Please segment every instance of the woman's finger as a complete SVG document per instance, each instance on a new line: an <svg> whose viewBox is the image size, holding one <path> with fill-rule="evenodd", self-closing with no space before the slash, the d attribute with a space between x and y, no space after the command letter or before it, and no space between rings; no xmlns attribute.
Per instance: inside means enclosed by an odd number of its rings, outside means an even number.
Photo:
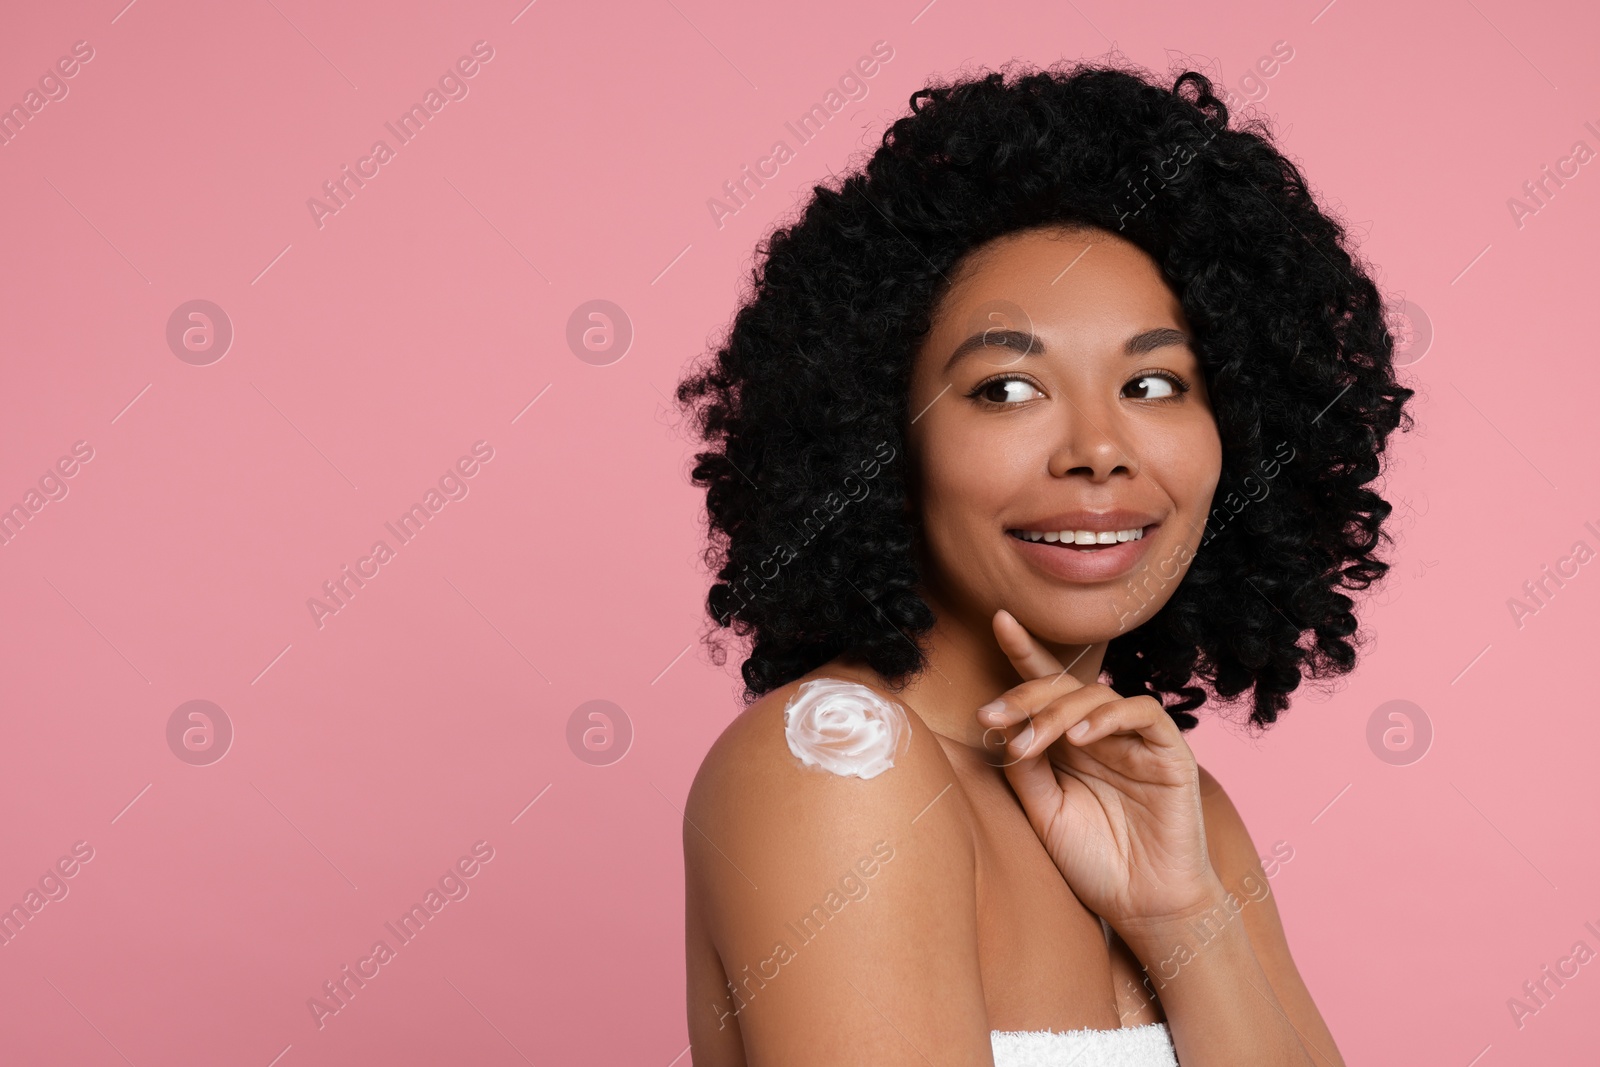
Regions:
<svg viewBox="0 0 1600 1067"><path fill-rule="evenodd" d="M1031 680L1009 690L999 698L978 709L978 719L985 729L981 742L982 746L996 752L1003 747L1008 752L1005 758L1009 763L1016 749L1007 747L1019 737L1032 738L1039 733L1038 717L1054 702L1084 689L1083 685L1069 675L1064 675L1057 679L1048 678Z"/></svg>
<svg viewBox="0 0 1600 1067"><path fill-rule="evenodd" d="M999 609L992 618L992 627L998 643L1020 675L1024 680L1047 677L1064 672L1065 668L1055 656L1047 649L1013 616L1004 609Z"/></svg>
<svg viewBox="0 0 1600 1067"><path fill-rule="evenodd" d="M1083 683L1069 673L1028 680L1018 684L995 700L978 709L982 720L993 725L1006 725L1041 714L1052 703L1066 696L1080 692L1092 692L1102 694L1103 699L1115 699L1119 695L1102 683Z"/></svg>
<svg viewBox="0 0 1600 1067"><path fill-rule="evenodd" d="M1042 840L1046 836L1052 814L1061 810L1063 799L1063 788L1049 759L1049 740L1039 745L1025 745L1025 755L1008 749L1000 767ZM1027 740L1033 733L1030 722L1020 736Z"/></svg>
<svg viewBox="0 0 1600 1067"><path fill-rule="evenodd" d="M1007 694L1006 701L1011 710L1002 710L985 733L982 744L992 750L1004 749L1002 767L1044 750L1101 704L1122 699L1109 687L1096 683L1065 694L1048 696L1048 702L1034 710L1035 705L1012 699L1014 691ZM1023 685L1044 687L1047 680L1040 679ZM1049 693L1045 687L1034 691Z"/></svg>
<svg viewBox="0 0 1600 1067"><path fill-rule="evenodd" d="M1137 735L1158 750L1172 750L1183 746L1181 732L1158 700L1148 695L1140 695L1097 704L1063 732L1069 743L1082 747L1114 734Z"/></svg>

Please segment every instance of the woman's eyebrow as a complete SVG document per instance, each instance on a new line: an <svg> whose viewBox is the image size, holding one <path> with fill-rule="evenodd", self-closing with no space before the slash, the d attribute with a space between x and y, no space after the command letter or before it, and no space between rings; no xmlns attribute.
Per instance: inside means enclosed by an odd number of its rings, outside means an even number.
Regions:
<svg viewBox="0 0 1600 1067"><path fill-rule="evenodd" d="M1162 347L1191 344L1189 337L1181 331L1168 327L1163 327L1143 331L1128 339L1124 345L1124 355L1141 355Z"/></svg>
<svg viewBox="0 0 1600 1067"><path fill-rule="evenodd" d="M1048 354L1043 340L1025 331L991 328L972 335L958 345L947 360L944 370L947 375L965 357L981 349L994 347L1007 348L1017 352L1019 357ZM1123 345L1123 354L1130 356L1142 355L1161 347L1190 344L1189 336L1180 331L1167 326L1142 331L1129 338Z"/></svg>

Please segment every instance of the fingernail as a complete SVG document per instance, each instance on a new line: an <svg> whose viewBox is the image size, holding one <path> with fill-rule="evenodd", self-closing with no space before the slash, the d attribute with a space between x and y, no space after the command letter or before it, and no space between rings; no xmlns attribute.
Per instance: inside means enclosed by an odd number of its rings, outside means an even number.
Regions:
<svg viewBox="0 0 1600 1067"><path fill-rule="evenodd" d="M1088 720L1081 720L1066 731L1067 735L1074 739L1078 739L1084 736L1089 732L1091 725Z"/></svg>
<svg viewBox="0 0 1600 1067"><path fill-rule="evenodd" d="M1004 711L1005 706L1003 700L997 699L981 706L977 710L979 714L989 719L994 719L1000 717L1000 713Z"/></svg>

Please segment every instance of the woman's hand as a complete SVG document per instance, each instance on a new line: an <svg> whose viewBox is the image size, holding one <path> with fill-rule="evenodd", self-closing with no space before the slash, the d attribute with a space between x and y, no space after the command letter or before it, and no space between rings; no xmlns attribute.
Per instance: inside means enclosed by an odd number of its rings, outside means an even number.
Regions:
<svg viewBox="0 0 1600 1067"><path fill-rule="evenodd" d="M1001 610L992 621L997 640L1025 681L1001 695L999 711L978 710L979 721L990 728L985 745L993 750L1006 738L1003 768L1036 833L1077 898L1125 937L1141 928L1171 924L1210 909L1226 893L1211 866L1206 846L1197 764L1181 732L1155 697L1121 697L1106 685L1081 683L1010 614Z"/></svg>

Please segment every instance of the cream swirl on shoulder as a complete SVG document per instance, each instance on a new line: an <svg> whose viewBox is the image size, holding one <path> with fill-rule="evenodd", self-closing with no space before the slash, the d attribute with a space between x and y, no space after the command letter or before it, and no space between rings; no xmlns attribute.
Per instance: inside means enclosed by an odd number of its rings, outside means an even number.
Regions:
<svg viewBox="0 0 1600 1067"><path fill-rule="evenodd" d="M865 685L838 679L824 678L802 683L784 708L785 736L789 750L804 763L840 775L871 779L894 765L894 759L909 748L910 724L904 710Z"/></svg>

